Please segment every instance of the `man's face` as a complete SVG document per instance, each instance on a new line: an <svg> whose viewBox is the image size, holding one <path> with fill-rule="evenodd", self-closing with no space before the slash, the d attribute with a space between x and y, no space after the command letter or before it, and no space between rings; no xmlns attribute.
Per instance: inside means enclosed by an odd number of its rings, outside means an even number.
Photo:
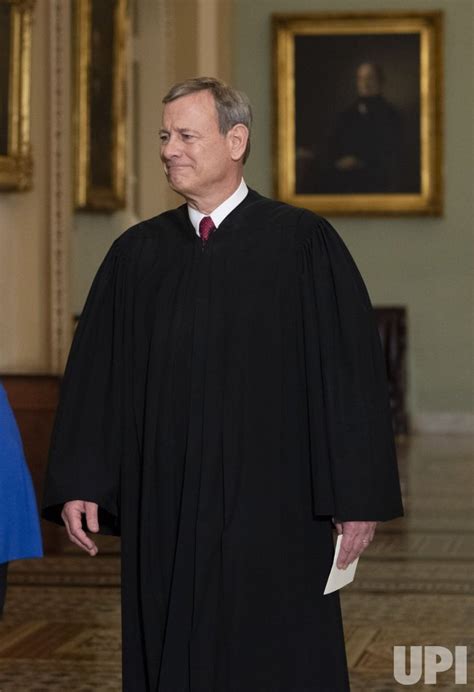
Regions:
<svg viewBox="0 0 474 692"><path fill-rule="evenodd" d="M232 158L229 132L226 136L219 132L217 113L213 96L210 91L202 90L179 98L166 104L163 111L162 127L160 131L161 145L161 157L170 187L187 198L198 198L209 193L212 189L226 183L234 171L235 163Z"/></svg>
<svg viewBox="0 0 474 692"><path fill-rule="evenodd" d="M364 63L359 66L356 73L357 85L358 95L364 97L376 96L380 94L381 90L381 84L375 68L371 63Z"/></svg>

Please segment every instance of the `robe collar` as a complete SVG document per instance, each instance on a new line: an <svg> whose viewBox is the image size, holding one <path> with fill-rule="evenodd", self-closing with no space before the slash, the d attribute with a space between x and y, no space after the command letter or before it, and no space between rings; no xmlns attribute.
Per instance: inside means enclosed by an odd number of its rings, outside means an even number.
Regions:
<svg viewBox="0 0 474 692"><path fill-rule="evenodd" d="M216 228L217 229L224 219L244 200L248 193L248 188L243 178L242 178L238 188L223 202L209 214L205 214L187 205L188 215L197 235L199 236L199 224L203 217L210 216L212 219Z"/></svg>

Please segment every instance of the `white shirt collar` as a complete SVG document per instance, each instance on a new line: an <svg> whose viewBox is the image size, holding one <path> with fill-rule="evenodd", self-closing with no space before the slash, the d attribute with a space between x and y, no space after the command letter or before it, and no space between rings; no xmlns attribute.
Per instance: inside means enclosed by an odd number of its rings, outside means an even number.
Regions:
<svg viewBox="0 0 474 692"><path fill-rule="evenodd" d="M209 215L212 219L216 228L216 230L223 221L244 199L247 196L248 188L243 178L242 178L239 186L232 195L231 195L215 209L209 214L204 214L192 207L188 203L188 215L197 235L199 236L199 225L202 218Z"/></svg>

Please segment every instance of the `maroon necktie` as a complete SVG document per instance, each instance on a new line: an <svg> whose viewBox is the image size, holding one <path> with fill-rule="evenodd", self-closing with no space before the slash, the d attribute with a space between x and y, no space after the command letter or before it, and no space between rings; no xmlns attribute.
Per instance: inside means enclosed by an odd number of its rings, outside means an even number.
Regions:
<svg viewBox="0 0 474 692"><path fill-rule="evenodd" d="M199 233L202 240L203 246L207 241L211 233L215 230L215 226L211 217L210 216L206 216L201 219L199 226Z"/></svg>

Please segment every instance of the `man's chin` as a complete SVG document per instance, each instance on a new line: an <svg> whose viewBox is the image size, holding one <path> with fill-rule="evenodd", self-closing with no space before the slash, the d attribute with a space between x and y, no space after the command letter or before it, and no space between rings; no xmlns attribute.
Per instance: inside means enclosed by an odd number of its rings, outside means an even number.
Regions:
<svg viewBox="0 0 474 692"><path fill-rule="evenodd" d="M187 198L189 192L188 187L175 181L171 181L168 177L168 184L171 190L177 194Z"/></svg>
<svg viewBox="0 0 474 692"><path fill-rule="evenodd" d="M173 190L175 190L185 186L184 180L185 176L181 173L177 171L169 171L166 175L168 183Z"/></svg>
<svg viewBox="0 0 474 692"><path fill-rule="evenodd" d="M177 193L182 195L189 191L190 186L188 181L186 181L186 176L175 172L176 173L169 172L166 177L167 177L167 181L171 189Z"/></svg>

